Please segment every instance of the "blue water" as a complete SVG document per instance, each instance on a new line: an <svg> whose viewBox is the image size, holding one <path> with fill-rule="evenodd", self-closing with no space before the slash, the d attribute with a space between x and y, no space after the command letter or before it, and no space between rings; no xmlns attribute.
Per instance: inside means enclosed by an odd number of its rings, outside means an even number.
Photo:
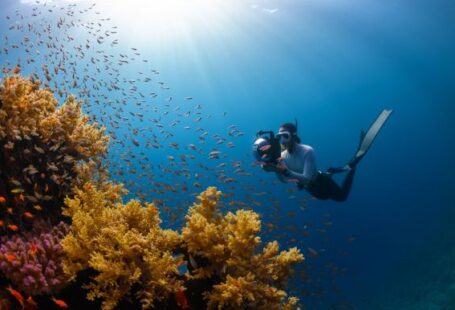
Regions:
<svg viewBox="0 0 455 310"><path fill-rule="evenodd" d="M455 168L455 63L453 59L455 52L455 4L451 1L330 1L287 1L236 2L239 9L223 26L192 35L189 39L160 42L153 36L141 38L119 31L117 52L135 46L160 72L160 78L173 88L162 97L172 96L181 102L184 96L194 96L192 104L201 103L211 118L204 120L204 130L225 134L230 123L237 126L246 134L235 140L236 147L228 152L229 159L245 161L243 168L253 174L253 178L240 178L236 186L238 196L246 194L245 187L254 186L256 191L269 191L273 197L281 202L282 226L307 224L311 231L308 237L290 230L282 240L286 246L300 246L307 257L305 264L311 281L305 283L297 276L292 282L295 287L306 289L301 301L310 309L455 309L455 231L455 200L453 196ZM315 147L318 169L344 164L354 153L361 128L365 130L384 107L394 112L367 155L359 165L349 199L343 203L313 200L305 192L287 193L291 185L272 185L273 178L250 166L250 146L256 131L262 129L277 129L281 123L297 119L302 142ZM30 6L10 0L0 3L1 13L13 15L15 9L29 11ZM175 133L174 141L182 144L197 143L182 130L172 129ZM142 64L135 64L121 70L122 76L134 77ZM166 155L180 153L166 148L154 154L152 161L161 162ZM1 18L1 35L8 34L8 27L13 21ZM258 211L266 218L273 213L266 201ZM306 212L299 209L295 200L308 199ZM208 177L206 185L228 186ZM308 247L319 250L317 258L308 254ZM216 145L208 141L203 147L207 153ZM173 198L191 201L193 197L183 194ZM173 176L164 174L161 179L172 184ZM189 165L192 174L201 172L197 165ZM290 211L297 213L291 219L285 215ZM262 8L278 8L273 14ZM135 180L135 175L127 175L124 179ZM127 106L124 110L135 111L133 106ZM317 232L322 226L327 232ZM328 220L334 224L324 226Z"/></svg>

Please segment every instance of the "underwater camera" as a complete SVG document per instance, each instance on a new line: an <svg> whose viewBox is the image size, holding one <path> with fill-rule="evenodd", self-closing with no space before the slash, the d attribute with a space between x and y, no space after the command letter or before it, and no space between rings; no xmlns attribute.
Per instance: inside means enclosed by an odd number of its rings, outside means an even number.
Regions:
<svg viewBox="0 0 455 310"><path fill-rule="evenodd" d="M281 147L278 138L274 135L273 131L266 131L260 130L262 131L257 132L255 142L253 143L252 150L253 155L257 161L267 163L277 163L278 158L280 158L281 154Z"/></svg>

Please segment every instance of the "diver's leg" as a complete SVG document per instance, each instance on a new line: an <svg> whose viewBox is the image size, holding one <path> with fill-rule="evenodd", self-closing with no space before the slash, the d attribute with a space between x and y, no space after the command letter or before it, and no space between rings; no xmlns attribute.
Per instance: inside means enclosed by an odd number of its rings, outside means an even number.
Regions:
<svg viewBox="0 0 455 310"><path fill-rule="evenodd" d="M343 192L341 187L332 179L331 175L327 173L322 173L320 171L315 181L312 182L311 186L307 189L310 194L314 197L320 200L324 200L331 199L338 201L342 201L343 196Z"/></svg>
<svg viewBox="0 0 455 310"><path fill-rule="evenodd" d="M320 191L325 193L324 197L331 199L335 201L341 202L346 201L349 195L351 187L353 182L355 171L355 167L349 171L342 183L341 188L335 181L332 177L328 174L323 175L321 184L320 185L324 190L320 189Z"/></svg>
<svg viewBox="0 0 455 310"><path fill-rule="evenodd" d="M340 199L336 201L345 201L349 195L352 185L356 169L355 170L355 165L354 168L350 170L349 171L344 180L342 184L341 191L341 193L336 197Z"/></svg>

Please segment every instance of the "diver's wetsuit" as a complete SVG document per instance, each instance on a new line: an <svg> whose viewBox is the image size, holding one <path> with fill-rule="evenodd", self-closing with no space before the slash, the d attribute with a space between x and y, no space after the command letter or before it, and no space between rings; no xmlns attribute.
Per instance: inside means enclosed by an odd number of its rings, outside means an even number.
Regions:
<svg viewBox="0 0 455 310"><path fill-rule="evenodd" d="M350 170L345 178L341 187L332 179L331 175L317 170L314 151L312 147L304 144L297 144L293 153L290 153L286 150L280 153L284 163L289 170L289 176L285 176L281 173L277 173L277 175L282 182L287 182L292 179L296 179L298 182L298 189L305 189L315 198L323 200L332 199L336 201L345 201L349 195L355 172L355 168Z"/></svg>

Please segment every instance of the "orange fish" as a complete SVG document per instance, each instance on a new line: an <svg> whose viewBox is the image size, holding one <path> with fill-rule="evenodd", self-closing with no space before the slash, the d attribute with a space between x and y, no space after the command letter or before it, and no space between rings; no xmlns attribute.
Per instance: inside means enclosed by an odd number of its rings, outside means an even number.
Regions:
<svg viewBox="0 0 455 310"><path fill-rule="evenodd" d="M60 299L58 299L52 298L53 302L58 306L61 308L65 309L69 307L68 306L65 301L64 301Z"/></svg>
<svg viewBox="0 0 455 310"><path fill-rule="evenodd" d="M18 232L19 227L17 225L13 224L9 224L8 227L9 229L16 232L17 230Z"/></svg>
<svg viewBox="0 0 455 310"><path fill-rule="evenodd" d="M11 208L7 208L7 213L12 214L13 214L13 209Z"/></svg>
<svg viewBox="0 0 455 310"><path fill-rule="evenodd" d="M29 219L33 218L34 217L33 214L27 211L25 213L24 211L24 215L23 213L24 217L25 217Z"/></svg>
<svg viewBox="0 0 455 310"><path fill-rule="evenodd" d="M2 204L6 202L6 198L4 196L0 196L0 203L2 203Z"/></svg>
<svg viewBox="0 0 455 310"><path fill-rule="evenodd" d="M174 293L175 298L178 306L182 309L188 309L189 307L188 301L185 294L183 290L180 289L180 290Z"/></svg>
<svg viewBox="0 0 455 310"><path fill-rule="evenodd" d="M29 296L26 301L27 301L27 303L33 307L35 309L36 309L38 305L35 300L34 300L32 296Z"/></svg>
<svg viewBox="0 0 455 310"><path fill-rule="evenodd" d="M21 69L22 68L18 65L16 65L16 66L13 70L13 74L17 74L20 73Z"/></svg>
<svg viewBox="0 0 455 310"><path fill-rule="evenodd" d="M0 220L0 227L3 227L4 225L4 221L2 220Z"/></svg>
<svg viewBox="0 0 455 310"><path fill-rule="evenodd" d="M17 256L13 254L6 254L5 257L9 262L12 262L17 260Z"/></svg>
<svg viewBox="0 0 455 310"><path fill-rule="evenodd" d="M29 250L30 255L35 256L36 252L38 252L38 248L35 243L32 243L32 244L30 248L30 252Z"/></svg>
<svg viewBox="0 0 455 310"><path fill-rule="evenodd" d="M34 205L33 208L38 211L42 211L42 207L39 205Z"/></svg>
<svg viewBox="0 0 455 310"><path fill-rule="evenodd" d="M11 293L11 295L15 298L16 298L19 303L21 304L23 310L24 306L24 299L21 293L18 291L14 289L11 286L6 289Z"/></svg>

